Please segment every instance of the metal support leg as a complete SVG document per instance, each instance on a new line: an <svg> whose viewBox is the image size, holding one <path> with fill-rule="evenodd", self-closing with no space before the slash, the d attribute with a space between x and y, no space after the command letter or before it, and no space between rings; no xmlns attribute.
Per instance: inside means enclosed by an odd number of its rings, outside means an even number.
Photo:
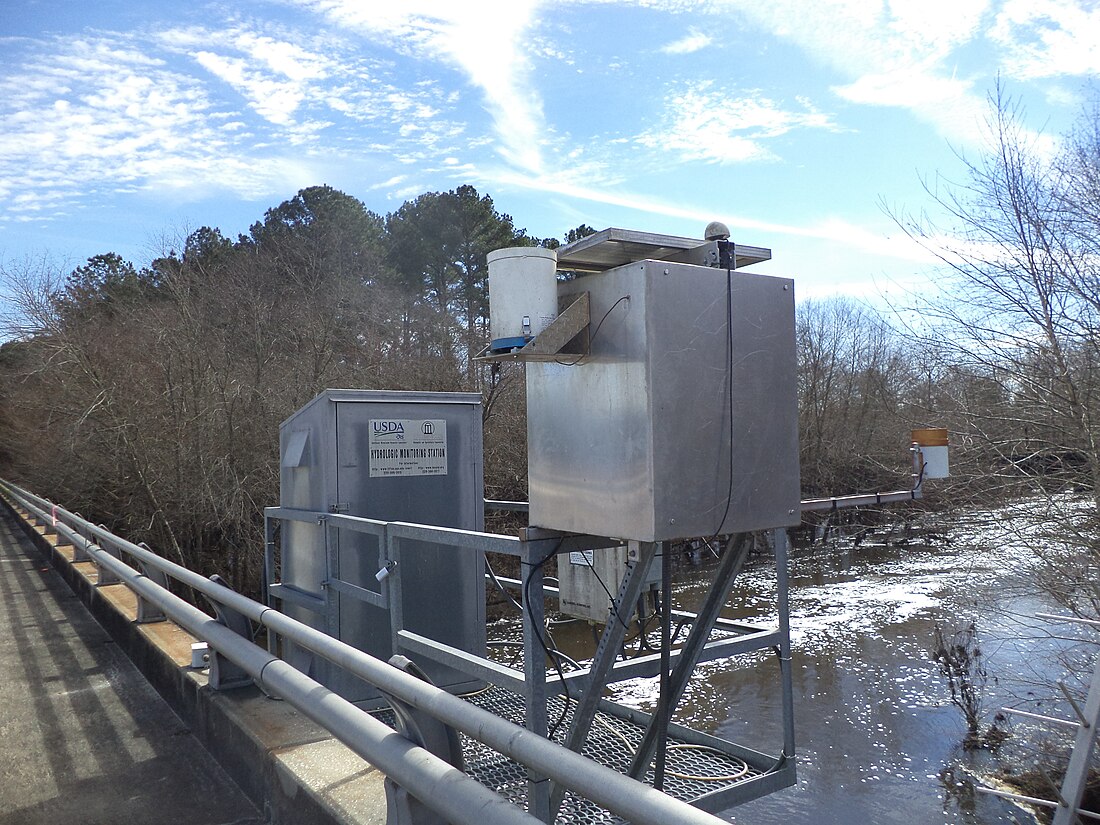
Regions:
<svg viewBox="0 0 1100 825"><path fill-rule="evenodd" d="M1077 814L1085 788L1100 719L1100 658L1098 658L1094 670L1084 709L1078 727L1073 748L1061 790L1061 799L1053 819L1053 825L1071 825L1078 820Z"/></svg>
<svg viewBox="0 0 1100 825"><path fill-rule="evenodd" d="M527 680L525 702L526 728L542 737L547 737L546 682L546 654L544 648L544 584L543 563L551 549L544 543L524 543L521 559L521 574L524 615L523 619L524 667ZM528 812L544 822L551 823L550 786L549 778L528 768Z"/></svg>
<svg viewBox="0 0 1100 825"><path fill-rule="evenodd" d="M675 708L695 668L734 581L742 568L751 546L751 534L740 534L730 539L705 600L680 651L677 662L668 681L668 701L670 710ZM636 778L644 776L655 751L658 735L658 715L654 714L650 721L630 767L629 776Z"/></svg>
<svg viewBox="0 0 1100 825"><path fill-rule="evenodd" d="M270 591L271 585L275 583L275 530L276 520L269 516L265 515L264 530L264 565L263 569L262 598L264 604L269 607L273 607ZM267 636L267 651L273 655L278 656L278 635L268 627Z"/></svg>
<svg viewBox="0 0 1100 825"><path fill-rule="evenodd" d="M775 529L774 534L774 542L777 579L777 606L780 634L779 655L781 679L784 743L782 756L784 760L793 760L795 753L795 734L792 659L790 637L789 616L788 552L789 544L786 529Z"/></svg>
<svg viewBox="0 0 1100 825"><path fill-rule="evenodd" d="M402 650L398 634L404 629L404 612L401 555L401 540L391 534L387 527L383 536L379 540L385 542L385 554L390 572L382 586L388 594L391 629L391 649L395 654Z"/></svg>
<svg viewBox="0 0 1100 825"><path fill-rule="evenodd" d="M328 519L324 518L319 528L323 531L323 544L326 556L326 579L322 584L325 602L325 611L326 633L335 638L340 638L340 608L341 596L335 588L328 585L328 581L341 579L339 544L338 538Z"/></svg>
<svg viewBox="0 0 1100 825"><path fill-rule="evenodd" d="M165 621L167 617L162 610L138 595L136 623L148 623ZM169 589L168 576L162 571L142 562L139 562L143 574L154 583L167 590ZM152 553L154 551L143 541L139 546Z"/></svg>
<svg viewBox="0 0 1100 825"><path fill-rule="evenodd" d="M97 577L96 587L120 583L121 579L105 567L96 563ZM109 542L104 542L98 549L109 554L117 559L122 560L121 554L117 547L112 546ZM106 530L105 525L100 524L99 527Z"/></svg>
<svg viewBox="0 0 1100 825"><path fill-rule="evenodd" d="M247 686L252 684L252 678L243 668L224 657L215 649L211 648L210 653L208 678L210 687L215 690L221 690ZM217 621L244 638L252 641L252 624L246 616L207 597L207 601L215 611ZM217 574L210 576L211 581L224 586L229 585Z"/></svg>
<svg viewBox="0 0 1100 825"><path fill-rule="evenodd" d="M650 565L654 558L658 544L654 543L631 541L629 545L627 568L591 664L585 689L574 710L572 722L565 744L569 749L580 753L588 735L611 668L617 660L634 607L641 593ZM552 793L552 810L556 813L560 806L565 792L563 788L555 786Z"/></svg>
<svg viewBox="0 0 1100 825"><path fill-rule="evenodd" d="M673 706L670 702L671 672L670 662L671 658L671 558L666 545L661 555L661 598L664 609L661 621L661 666L658 704L653 719L656 724L655 743L656 753L653 786L656 790L663 791L666 765L668 724Z"/></svg>

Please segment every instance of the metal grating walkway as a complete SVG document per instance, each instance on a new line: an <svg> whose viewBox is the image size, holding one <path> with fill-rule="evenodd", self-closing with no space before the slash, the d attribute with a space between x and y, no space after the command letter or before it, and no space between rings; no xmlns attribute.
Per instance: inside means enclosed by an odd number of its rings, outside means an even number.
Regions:
<svg viewBox="0 0 1100 825"><path fill-rule="evenodd" d="M685 743L670 735L666 759L665 793L688 802L761 776L761 772L737 757L723 753L713 748ZM461 735L467 773L519 806L527 807L527 773L523 766L511 761L476 740ZM584 755L625 775L644 732L643 727L601 711L597 715L583 751ZM491 686L463 698L472 703L520 726L524 725L524 698L497 686ZM610 825L623 821L589 801L568 794L556 821L573 825ZM564 698L559 696L548 699L547 711L555 742L563 742L571 721L572 702L560 724L556 724L563 711ZM374 716L393 726L393 713L387 708L375 712ZM652 768L646 775L646 783L653 784Z"/></svg>

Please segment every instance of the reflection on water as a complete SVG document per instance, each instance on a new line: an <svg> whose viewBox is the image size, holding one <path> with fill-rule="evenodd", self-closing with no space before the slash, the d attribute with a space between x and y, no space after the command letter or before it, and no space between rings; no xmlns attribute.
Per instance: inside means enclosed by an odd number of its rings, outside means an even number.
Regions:
<svg viewBox="0 0 1100 825"><path fill-rule="evenodd" d="M996 682L988 708L1027 692L1023 680L1049 676L1048 642L1033 639L1037 622L1021 618L1055 607L1035 592L1032 554L1009 541L984 542L980 526L955 523L934 542L891 546L835 546L795 551L791 566L791 613L799 779L796 786L726 812L730 820L747 825L778 823L967 823L971 825L1035 822L1031 815L1008 801L975 793L969 775L985 770L989 754L963 754L957 747L965 732L962 716L953 706L929 656L935 622L957 627L976 619ZM769 753L778 753L781 741L778 665L771 653L700 665L678 711L677 720ZM740 576L725 615L761 624L774 624L774 574L761 562ZM677 602L690 609L701 598L711 570L697 567L681 569L676 582ZM617 700L651 709L656 697L656 680L639 680L614 687Z"/></svg>

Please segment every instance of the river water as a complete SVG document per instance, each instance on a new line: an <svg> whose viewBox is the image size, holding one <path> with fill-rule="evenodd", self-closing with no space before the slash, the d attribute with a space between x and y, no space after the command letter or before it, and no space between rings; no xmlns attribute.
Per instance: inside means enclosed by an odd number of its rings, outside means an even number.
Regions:
<svg viewBox="0 0 1100 825"><path fill-rule="evenodd" d="M1061 673L1055 654L1064 649L1067 629L1034 619L1035 612L1058 610L1036 585L1037 563L1022 526L1007 512L985 512L938 521L931 515L907 542L871 537L857 546L846 538L791 552L791 617L798 770L798 785L728 811L725 816L742 825L873 823L966 823L970 825L1035 822L1031 814L1013 803L974 792L970 776L989 773L990 755L961 750L965 724L931 658L935 623L959 629L975 621L990 674L986 700L990 719L1001 703L1050 713L1049 691L1034 684ZM779 672L772 654L701 664L677 712L677 721L769 753L781 750ZM740 575L725 615L763 624L775 624L774 571L761 559ZM714 563L679 569L675 584L676 601L689 609L701 598ZM614 687L614 699L650 710L655 705L656 680L637 680ZM1006 750L1027 756L1027 728L1012 724L1019 734Z"/></svg>

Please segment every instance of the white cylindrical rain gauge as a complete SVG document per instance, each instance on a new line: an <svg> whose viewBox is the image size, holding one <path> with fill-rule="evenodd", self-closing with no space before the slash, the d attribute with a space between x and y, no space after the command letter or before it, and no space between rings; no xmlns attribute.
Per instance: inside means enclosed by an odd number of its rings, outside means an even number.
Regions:
<svg viewBox="0 0 1100 825"><path fill-rule="evenodd" d="M945 478L949 476L948 439L948 430L944 428L920 428L912 430L912 440L920 448L924 463L922 478L927 479Z"/></svg>
<svg viewBox="0 0 1100 825"><path fill-rule="evenodd" d="M539 247L515 247L497 250L488 254L490 314L490 348L494 351L503 352L522 347L546 328L557 316L557 256L555 251Z"/></svg>

